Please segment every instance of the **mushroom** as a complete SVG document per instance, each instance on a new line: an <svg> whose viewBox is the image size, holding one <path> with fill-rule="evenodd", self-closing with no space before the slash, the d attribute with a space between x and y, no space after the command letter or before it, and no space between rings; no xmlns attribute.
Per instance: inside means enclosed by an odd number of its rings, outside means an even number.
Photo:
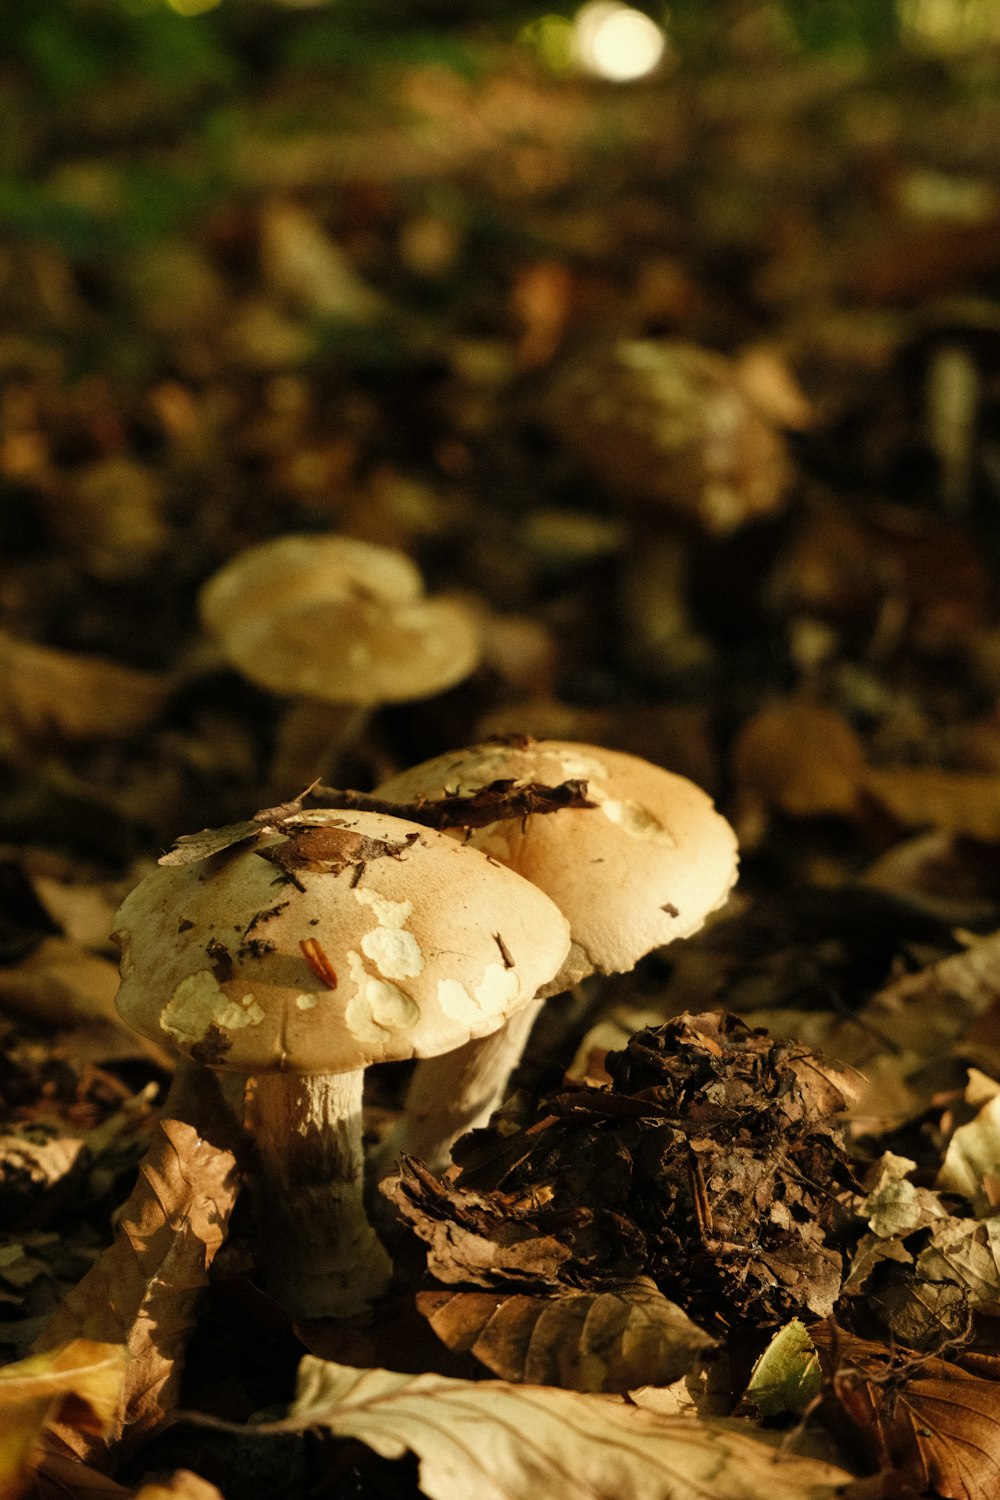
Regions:
<svg viewBox="0 0 1000 1500"><path fill-rule="evenodd" d="M250 1118L256 1145L261 1260L267 1285L295 1317L338 1316L356 1312L384 1290L392 1268L363 1208L362 1093L364 1068L374 1062L433 1056L491 1032L527 1003L563 962L569 942L567 924L552 902L527 881L440 833L388 815L316 810L278 824L250 842L181 864L159 866L130 893L116 916L122 978L117 1005L126 1022L196 1064L255 1082Z"/></svg>
<svg viewBox="0 0 1000 1500"><path fill-rule="evenodd" d="M401 802L432 801L449 793L470 795L497 780L553 784L582 777L596 809L572 809L493 824L465 833L467 842L523 876L552 898L570 923L571 945L563 966L534 1002L497 1033L417 1066L402 1122L378 1154L375 1168L388 1167L401 1150L420 1156L436 1169L447 1163L452 1143L462 1131L484 1123L501 1099L510 1073L519 1060L542 1001L596 971L604 974L630 970L647 952L699 930L708 915L725 901L738 873L736 835L705 793L689 780L633 755L569 741L485 743L435 758L382 783L378 795Z"/></svg>
<svg viewBox="0 0 1000 1500"><path fill-rule="evenodd" d="M204 628L216 639L228 663L256 685L297 700L282 726L272 780L276 796L290 795L327 771L326 760L359 728L359 722L375 705L433 696L460 681L473 670L479 659L478 633L471 612L455 599L425 596L420 572L407 556L395 550L341 535L293 535L273 539L238 554L204 584L198 604Z"/></svg>
<svg viewBox="0 0 1000 1500"><path fill-rule="evenodd" d="M792 472L785 440L746 392L739 367L718 354L690 344L668 340L628 340L586 348L560 366L543 401L543 416L559 440L602 482L636 502L693 520L710 535L722 537L746 524L779 513L788 501Z"/></svg>

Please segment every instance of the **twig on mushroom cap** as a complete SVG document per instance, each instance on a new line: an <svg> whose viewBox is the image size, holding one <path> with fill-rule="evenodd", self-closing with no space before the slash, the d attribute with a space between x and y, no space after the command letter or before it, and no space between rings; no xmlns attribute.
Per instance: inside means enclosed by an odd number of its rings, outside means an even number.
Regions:
<svg viewBox="0 0 1000 1500"><path fill-rule="evenodd" d="M437 1170L448 1162L451 1144L460 1132L484 1124L503 1096L509 1074L518 1063L543 997L562 991L594 971L610 973L631 969L648 951L695 932L727 896L737 875L735 834L704 792L688 780L634 756L583 744L558 741L490 742L441 756L394 777L377 788L378 796L447 802L454 797L472 797L500 779L516 786L572 778L585 781L591 812L569 806L552 817L495 820L466 835L471 843L544 889L569 919L572 941L566 963L537 1000L499 1032L417 1066L402 1122L377 1155L375 1169L389 1169L400 1151L420 1156Z"/></svg>
<svg viewBox="0 0 1000 1500"><path fill-rule="evenodd" d="M183 865L279 830L291 832L308 796L327 809L378 813L401 818L443 831L476 829L503 819L551 813L567 808L585 809L599 805L588 799L586 781L573 778L554 787L533 782L521 785L499 780L469 796L445 796L436 800L399 801L365 793L322 786L315 784L294 800L256 813L253 818L241 823L178 837L174 847L158 859L160 865Z"/></svg>
<svg viewBox="0 0 1000 1500"><path fill-rule="evenodd" d="M369 1063L432 1056L490 1032L531 1000L564 961L569 939L566 921L542 892L479 852L428 828L382 814L318 809L267 825L257 822L199 836L198 852L152 872L128 897L117 915L122 974L118 1009L136 1029L165 1041L188 1062L254 1081L251 1118L257 1145L261 1261L266 1282L292 1314L304 1317L348 1315L385 1290L392 1267L363 1210L361 1102L364 1069Z"/></svg>

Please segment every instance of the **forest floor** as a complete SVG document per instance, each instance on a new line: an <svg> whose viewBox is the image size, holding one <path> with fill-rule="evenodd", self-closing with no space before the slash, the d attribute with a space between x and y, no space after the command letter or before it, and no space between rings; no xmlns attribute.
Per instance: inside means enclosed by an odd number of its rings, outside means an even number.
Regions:
<svg viewBox="0 0 1000 1500"><path fill-rule="evenodd" d="M988 1500L1000 1492L1000 482L1000 91L981 57L804 53L760 9L704 67L675 63L628 87L548 70L531 43L451 36L345 62L311 14L211 45L178 27L81 35L68 72L22 36L5 63L0 183L0 1107L0 1496L84 1497L487 1496L923 1497ZM740 883L700 932L548 1003L518 1075L517 1105L442 1178L411 1163L394 1190L405 1221L392 1294L352 1319L293 1320L260 1286L244 1142L157 1121L175 1062L117 1018L114 910L178 838L296 797L290 699L239 674L198 617L203 583L246 548L290 533L333 533L399 550L475 625L479 664L449 690L350 717L326 778L365 792L427 757L499 735L551 738L633 753L691 779L711 794L740 837ZM366 1121L372 1144L399 1118L407 1067L387 1064L369 1074Z"/></svg>

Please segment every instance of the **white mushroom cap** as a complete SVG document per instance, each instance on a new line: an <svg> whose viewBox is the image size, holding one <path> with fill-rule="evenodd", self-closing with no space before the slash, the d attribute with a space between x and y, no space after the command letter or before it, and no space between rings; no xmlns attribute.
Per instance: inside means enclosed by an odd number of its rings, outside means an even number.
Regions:
<svg viewBox="0 0 1000 1500"><path fill-rule="evenodd" d="M383 702L400 702L441 692L466 677L479 661L478 631L472 613L456 600L424 597L420 570L401 552L348 537L300 535L275 539L241 553L209 580L202 590L199 605L203 625L217 638L227 661L249 679L276 693L344 704L370 705Z"/></svg>
<svg viewBox="0 0 1000 1500"><path fill-rule="evenodd" d="M472 832L469 841L549 894L570 922L572 944L565 965L542 993L553 993L596 970L607 973L630 970L646 952L697 931L711 912L724 903L737 877L738 855L735 834L705 793L692 782L640 758L617 751L563 741L541 741L522 746L491 742L437 757L382 783L377 794L395 800L436 799L447 793L471 794L497 779L556 785L571 778L584 778L596 809L568 809L495 823Z"/></svg>
<svg viewBox="0 0 1000 1500"><path fill-rule="evenodd" d="M373 814L321 810L307 813L310 862L295 869L296 884L260 852L292 843L284 833L186 865L158 867L129 895L116 916L122 975L117 1007L133 1028L213 1067L250 1073L284 1069L307 1073L348 1073L374 1062L433 1056L491 1032L527 1003L558 969L568 949L568 925L552 902L524 879L442 834L400 819Z"/></svg>
<svg viewBox="0 0 1000 1500"><path fill-rule="evenodd" d="M220 637L257 618L338 598L345 600L364 599L387 605L405 604L422 597L424 590L421 574L410 558L394 549L339 535L295 534L272 539L241 551L205 582L199 597L199 612L205 629Z"/></svg>

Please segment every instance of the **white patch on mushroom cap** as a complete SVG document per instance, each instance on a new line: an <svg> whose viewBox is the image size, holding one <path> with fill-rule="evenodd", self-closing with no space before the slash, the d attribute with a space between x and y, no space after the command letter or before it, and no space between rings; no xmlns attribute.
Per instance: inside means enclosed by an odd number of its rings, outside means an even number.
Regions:
<svg viewBox="0 0 1000 1500"><path fill-rule="evenodd" d="M516 970L506 968L500 964L488 964L472 993L457 980L450 978L439 980L437 987L437 1000L441 1009L449 1018L476 1028L484 1020L495 1020L504 1016L517 997L521 987Z"/></svg>
<svg viewBox="0 0 1000 1500"><path fill-rule="evenodd" d="M598 795L593 798L599 805L600 811L607 819L621 828L629 837L676 847L677 842L674 836L649 810L638 803L628 800L604 799Z"/></svg>
<svg viewBox="0 0 1000 1500"><path fill-rule="evenodd" d="M295 997L295 1004L298 1009L303 1011L313 1009L318 1003L318 996L313 993L301 993Z"/></svg>
<svg viewBox="0 0 1000 1500"><path fill-rule="evenodd" d="M356 991L346 1007L345 1022L351 1033L363 1042L385 1042L387 1034L415 1026L420 1018L420 1008L412 998L396 986L383 979L368 974L358 953L352 950L347 953L348 969Z"/></svg>
<svg viewBox="0 0 1000 1500"><path fill-rule="evenodd" d="M442 1012L451 1019L464 1024L469 1024L470 1018L477 1010L477 1003L461 983L454 979L449 978L438 981L437 989L437 1001Z"/></svg>
<svg viewBox="0 0 1000 1500"><path fill-rule="evenodd" d="M392 980L414 977L422 973L425 966L424 956L416 937L403 927L414 907L410 901L394 901L358 885L354 890L355 899L373 911L379 925L361 938L361 949L385 977Z"/></svg>
<svg viewBox="0 0 1000 1500"><path fill-rule="evenodd" d="M212 1026L232 1031L260 1024L266 1013L251 993L237 1000L226 995L211 970L198 970L179 982L160 1016L161 1028L183 1044L194 1044L204 1039Z"/></svg>
<svg viewBox="0 0 1000 1500"><path fill-rule="evenodd" d="M517 997L520 990L520 982L516 969L506 968L501 964L487 964L480 982L475 986L474 993L476 1000L486 1015L502 1015Z"/></svg>
<svg viewBox="0 0 1000 1500"><path fill-rule="evenodd" d="M558 752L544 752L546 756L550 755L556 760L562 779L575 779L598 780L606 778L608 774L607 765L595 758L581 755L576 753Z"/></svg>

